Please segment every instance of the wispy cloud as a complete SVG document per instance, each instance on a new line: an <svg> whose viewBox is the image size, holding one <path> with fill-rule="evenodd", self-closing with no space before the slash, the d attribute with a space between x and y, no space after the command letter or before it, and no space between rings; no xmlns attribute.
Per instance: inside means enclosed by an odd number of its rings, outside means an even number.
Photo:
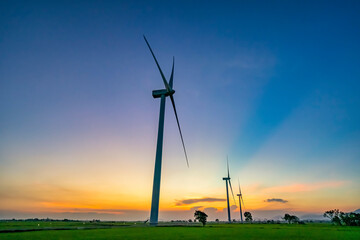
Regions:
<svg viewBox="0 0 360 240"><path fill-rule="evenodd" d="M190 209L190 210L195 211L195 210L199 210L205 208L202 206L195 206L191 208Z"/></svg>
<svg viewBox="0 0 360 240"><path fill-rule="evenodd" d="M221 198L215 198L207 197L205 198L189 199L177 200L175 204L177 206L187 205L195 203L204 202L218 202L225 201L225 199Z"/></svg>
<svg viewBox="0 0 360 240"><path fill-rule="evenodd" d="M286 203L289 201L279 198L270 198L272 199L267 199L263 201L265 202L275 202Z"/></svg>

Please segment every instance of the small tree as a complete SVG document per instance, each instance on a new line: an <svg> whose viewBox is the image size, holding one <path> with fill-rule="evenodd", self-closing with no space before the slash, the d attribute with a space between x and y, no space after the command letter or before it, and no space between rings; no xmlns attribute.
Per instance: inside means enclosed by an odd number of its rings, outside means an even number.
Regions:
<svg viewBox="0 0 360 240"><path fill-rule="evenodd" d="M218 223L219 221L219 219L214 219L216 220L214 221Z"/></svg>
<svg viewBox="0 0 360 240"><path fill-rule="evenodd" d="M288 214L286 213L283 218L283 219L289 223L290 225L290 223L294 223L299 222L299 218L297 216Z"/></svg>
<svg viewBox="0 0 360 240"><path fill-rule="evenodd" d="M250 212L246 212L244 213L245 219L245 221L248 222L252 222L253 221L252 214Z"/></svg>
<svg viewBox="0 0 360 240"><path fill-rule="evenodd" d="M290 221L291 215L286 213L283 218L283 219L289 223L290 225Z"/></svg>
<svg viewBox="0 0 360 240"><path fill-rule="evenodd" d="M300 221L298 217L294 215L292 215L291 218L291 222L294 223L299 223Z"/></svg>
<svg viewBox="0 0 360 240"><path fill-rule="evenodd" d="M341 225L341 221L340 216L345 214L342 212L338 210L340 209L333 209L335 210L330 210L325 212L323 215L325 217L329 218L334 224Z"/></svg>
<svg viewBox="0 0 360 240"><path fill-rule="evenodd" d="M195 219L196 219L203 224L204 227L206 224L208 215L205 213L201 211L197 210L196 210L194 214Z"/></svg>
<svg viewBox="0 0 360 240"><path fill-rule="evenodd" d="M340 213L340 218L342 223L348 226L360 226L360 214L358 213L350 212L352 213Z"/></svg>

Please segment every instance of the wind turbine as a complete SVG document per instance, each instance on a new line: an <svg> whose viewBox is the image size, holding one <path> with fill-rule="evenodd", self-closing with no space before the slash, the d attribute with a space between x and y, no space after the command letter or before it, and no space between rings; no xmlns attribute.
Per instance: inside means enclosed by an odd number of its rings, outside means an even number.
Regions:
<svg viewBox="0 0 360 240"><path fill-rule="evenodd" d="M241 203L241 201L244 207L244 203L241 190L239 179L238 178L239 190L239 194L236 195L239 197L239 205L240 211L241 223L243 223L242 207Z"/></svg>
<svg viewBox="0 0 360 240"><path fill-rule="evenodd" d="M174 62L174 56L173 61L172 70L170 78L169 83L167 81L152 50L145 36L144 35L144 39L153 57L161 75L163 82L165 86L165 89L153 90L152 93L153 98L161 98L160 106L160 110L158 132L157 143L154 174L152 198L150 220L150 225L155 226L158 224L159 199L160 191L161 171L162 159L163 137L164 123L165 103L166 97L170 97L174 111L182 143L185 155L187 166L189 166L187 155L179 122L174 99L173 94L176 92L173 89Z"/></svg>
<svg viewBox="0 0 360 240"><path fill-rule="evenodd" d="M228 218L229 223L231 223L230 207L229 198L228 185L230 185L230 188L232 193L233 199L236 205L236 202L234 196L232 187L230 179L229 169L228 158L227 160L227 166L228 176L223 178L226 182L226 186L227 202Z"/></svg>

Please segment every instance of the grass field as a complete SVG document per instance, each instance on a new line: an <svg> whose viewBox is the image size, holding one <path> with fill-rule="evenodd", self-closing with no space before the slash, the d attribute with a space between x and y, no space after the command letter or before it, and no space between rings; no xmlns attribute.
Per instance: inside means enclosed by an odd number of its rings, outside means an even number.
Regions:
<svg viewBox="0 0 360 240"><path fill-rule="evenodd" d="M103 222L99 223L81 222L18 222L12 221L6 222L0 222L0 240L33 239L43 240L52 239L135 239L248 239L345 239L360 239L360 227L354 227L336 226L328 224L308 224L304 225L272 224L210 224L204 227L198 225L186 226L172 226L150 227L142 224L126 223L109 223ZM37 231L8 232L3 232L10 230L14 231L23 230L35 230Z"/></svg>

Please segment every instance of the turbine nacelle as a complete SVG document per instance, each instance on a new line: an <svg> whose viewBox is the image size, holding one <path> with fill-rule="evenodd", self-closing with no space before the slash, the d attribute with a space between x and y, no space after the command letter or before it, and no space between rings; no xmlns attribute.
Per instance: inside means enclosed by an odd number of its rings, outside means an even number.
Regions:
<svg viewBox="0 0 360 240"><path fill-rule="evenodd" d="M165 97L173 95L175 92L176 91L172 89L169 91L166 89L161 89L159 90L153 90L152 93L153 98L159 98L163 95L167 96Z"/></svg>
<svg viewBox="0 0 360 240"><path fill-rule="evenodd" d="M224 177L223 180L230 180L232 178L226 177Z"/></svg>

